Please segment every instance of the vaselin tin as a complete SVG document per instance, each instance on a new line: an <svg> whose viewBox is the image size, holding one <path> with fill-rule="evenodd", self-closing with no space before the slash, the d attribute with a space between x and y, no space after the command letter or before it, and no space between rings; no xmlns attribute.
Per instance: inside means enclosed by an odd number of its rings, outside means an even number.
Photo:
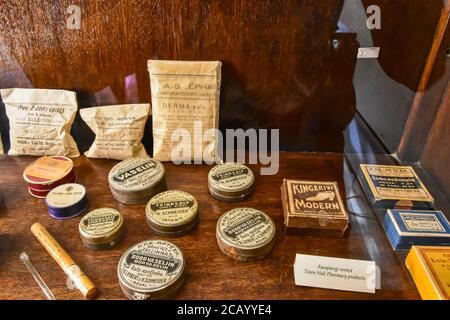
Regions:
<svg viewBox="0 0 450 320"><path fill-rule="evenodd" d="M254 189L255 181L254 175L250 168L242 164L234 163L223 163L225 164L220 164L211 169L208 176L208 187L211 195L218 200L226 202L237 202L246 199Z"/></svg>
<svg viewBox="0 0 450 320"><path fill-rule="evenodd" d="M79 232L83 242L88 249L95 250L99 250L108 249L113 247L122 240L124 232L124 220L122 214L117 210L110 208L100 208L95 210L91 211L82 218L79 224Z"/></svg>
<svg viewBox="0 0 450 320"><path fill-rule="evenodd" d="M225 213L220 217L217 225L216 232L217 242L219 247L224 254L233 259L240 261L252 261L262 259L272 250L275 240L276 227L272 219L261 211L250 208L236 208Z"/></svg>
<svg viewBox="0 0 450 320"><path fill-rule="evenodd" d="M167 236L179 236L187 233L195 227L198 221L198 204L196 199L190 194L186 192L175 190L170 190L161 193L152 198L148 203L146 207L146 220L151 230L158 235Z"/></svg>
<svg viewBox="0 0 450 320"><path fill-rule="evenodd" d="M161 240L148 240L139 243L133 246L126 251L121 258L118 265L118 277L121 288L127 298L131 300L149 300L168 299L174 296L181 288L184 282L185 274L185 261L182 252L177 246L170 242Z"/></svg>
<svg viewBox="0 0 450 320"><path fill-rule="evenodd" d="M155 195L166 190L165 175L164 167L161 162L149 158L141 157L126 159L116 165L110 170L108 178L111 191L114 197L120 202L126 204L145 204Z"/></svg>

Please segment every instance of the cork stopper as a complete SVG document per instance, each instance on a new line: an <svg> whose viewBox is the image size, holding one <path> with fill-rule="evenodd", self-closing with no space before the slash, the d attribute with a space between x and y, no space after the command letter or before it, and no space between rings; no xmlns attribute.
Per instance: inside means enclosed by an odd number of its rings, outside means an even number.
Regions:
<svg viewBox="0 0 450 320"><path fill-rule="evenodd" d="M37 239L48 253L58 264L72 281L77 289L81 292L84 297L88 299L93 299L96 295L97 291L94 284L75 263L70 256L53 237L42 224L38 223L32 224L31 230Z"/></svg>
<svg viewBox="0 0 450 320"><path fill-rule="evenodd" d="M76 287L82 294L86 299L94 299L97 294L97 289L93 282L81 271L81 274L75 279L74 283Z"/></svg>

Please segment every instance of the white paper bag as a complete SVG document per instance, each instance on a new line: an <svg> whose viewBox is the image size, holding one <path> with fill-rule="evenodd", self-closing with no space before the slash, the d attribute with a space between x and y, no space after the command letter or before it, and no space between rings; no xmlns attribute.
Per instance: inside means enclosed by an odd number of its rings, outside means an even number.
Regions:
<svg viewBox="0 0 450 320"><path fill-rule="evenodd" d="M1 89L0 93L6 108L6 113L9 119L10 129L10 146L9 155L31 155L35 156L52 155L59 155L73 157L79 156L79 150L73 138L70 134L71 127L75 118L78 107L75 92L60 90L38 89Z"/></svg>
<svg viewBox="0 0 450 320"><path fill-rule="evenodd" d="M80 112L81 117L96 135L95 140L90 148L85 154L87 157L96 158L103 158L123 160L133 157L146 157L147 153L141 141L144 134L145 126L150 110L150 104L127 104L120 105L97 107L81 109Z"/></svg>
<svg viewBox="0 0 450 320"><path fill-rule="evenodd" d="M172 140L172 133L178 129L186 130L190 135L190 139L181 143L182 147L190 150L190 159L205 158L214 159L217 145L214 134L212 139L206 140L200 135L200 140L194 138L194 121L201 124L202 133L210 129L218 129L219 119L219 108L221 77L221 61L203 62L149 60L148 65L150 76L152 100L153 141L154 147L153 158L162 161L172 161L171 153L174 147L180 148L180 143ZM196 154L195 150L202 151Z"/></svg>

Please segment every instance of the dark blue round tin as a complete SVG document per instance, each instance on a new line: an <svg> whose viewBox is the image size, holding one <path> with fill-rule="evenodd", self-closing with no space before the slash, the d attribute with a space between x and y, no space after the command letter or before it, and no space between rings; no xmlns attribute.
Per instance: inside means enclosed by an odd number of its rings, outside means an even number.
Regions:
<svg viewBox="0 0 450 320"><path fill-rule="evenodd" d="M61 220L69 219L79 215L86 210L88 206L88 202L86 190L84 186L80 184L74 183L69 183L57 187L50 191L47 196L45 202L48 208L48 212L53 218Z"/></svg>

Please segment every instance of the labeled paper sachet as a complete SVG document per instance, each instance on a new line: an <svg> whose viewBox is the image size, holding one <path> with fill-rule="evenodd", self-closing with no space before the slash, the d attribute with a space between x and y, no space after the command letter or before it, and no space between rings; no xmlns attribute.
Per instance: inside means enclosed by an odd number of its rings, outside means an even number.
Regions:
<svg viewBox="0 0 450 320"><path fill-rule="evenodd" d="M125 104L123 105L116 105L88 108L80 110L81 117L96 135L96 137L92 145L85 155L92 158L103 158L120 160L124 160L133 157L146 157L147 153L141 141L144 134L145 126L150 110L150 104Z"/></svg>
<svg viewBox="0 0 450 320"><path fill-rule="evenodd" d="M6 109L10 127L10 145L9 155L19 155L46 156L56 155L61 156L76 157L80 155L78 148L73 138L70 133L71 127L74 121L78 107L75 92L62 90L38 89L1 89L0 93Z"/></svg>
<svg viewBox="0 0 450 320"><path fill-rule="evenodd" d="M153 158L160 161L197 160L215 160L217 143L215 132L219 123L219 108L221 77L221 62L217 61L202 62L150 60L147 65L150 75L152 101L153 141L154 145Z"/></svg>

